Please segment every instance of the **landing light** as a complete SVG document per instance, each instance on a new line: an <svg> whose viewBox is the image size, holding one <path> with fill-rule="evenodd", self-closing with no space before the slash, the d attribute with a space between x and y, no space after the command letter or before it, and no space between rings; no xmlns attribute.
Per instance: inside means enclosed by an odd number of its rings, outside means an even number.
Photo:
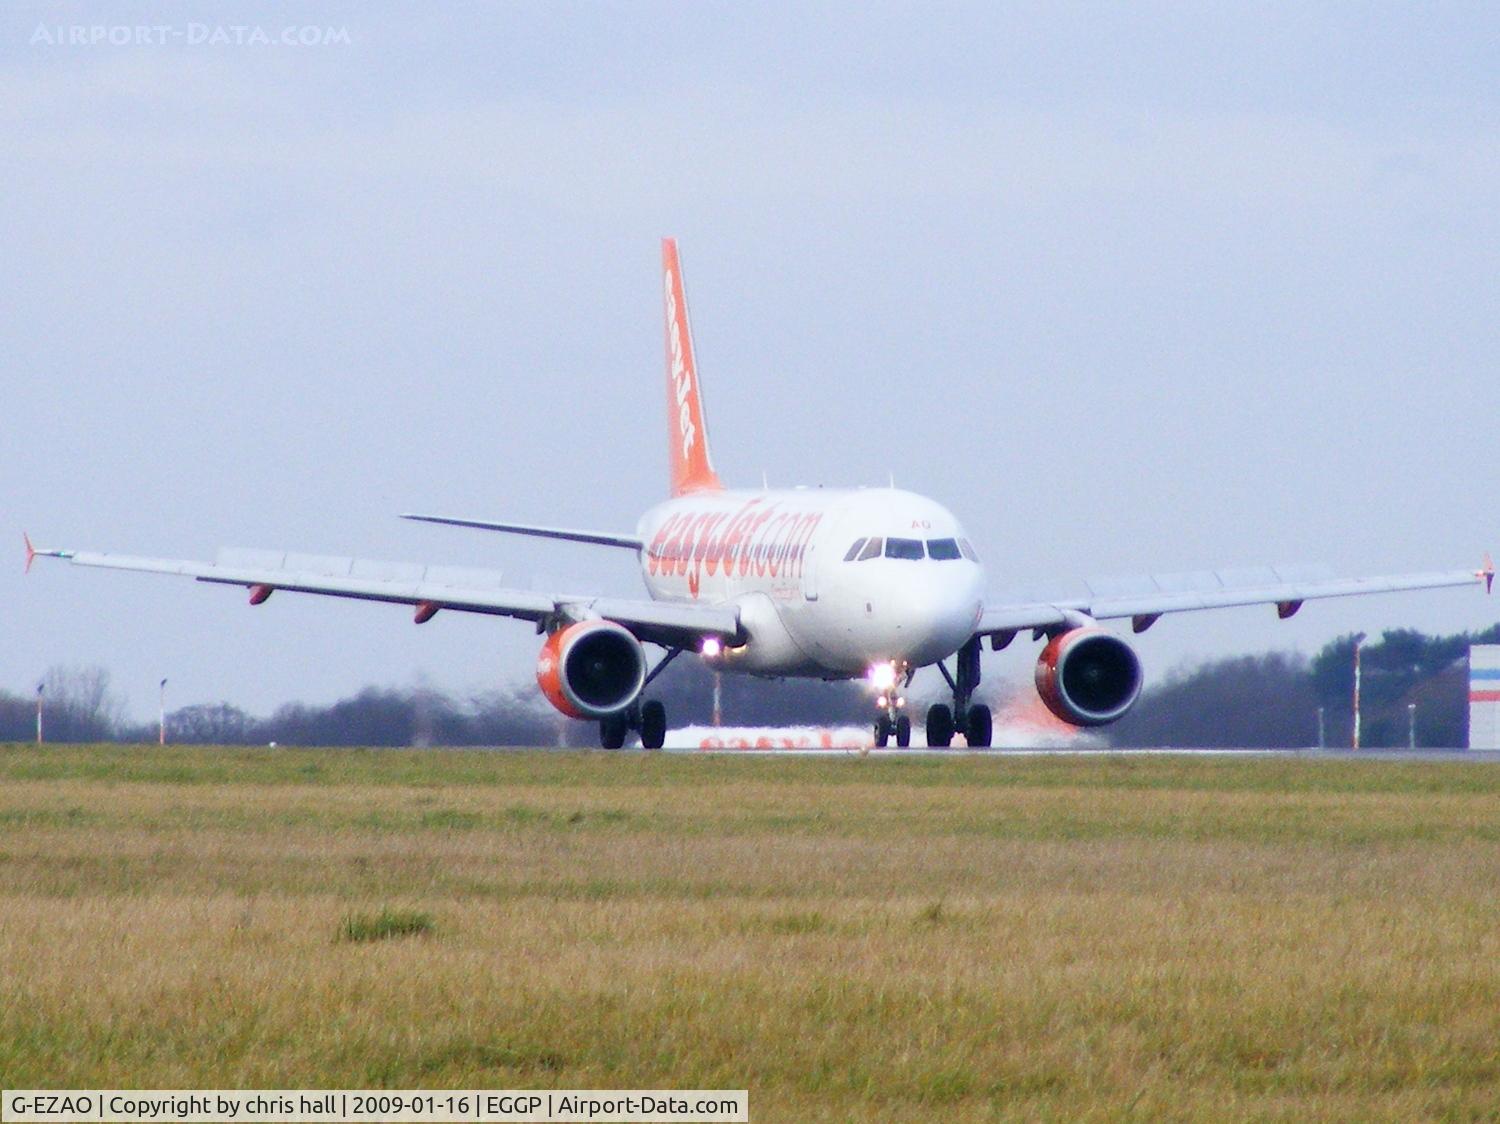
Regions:
<svg viewBox="0 0 1500 1124"><path fill-rule="evenodd" d="M703 640L701 647L701 653L706 658L712 659L717 657L721 654L722 648L722 643L717 637L708 637Z"/></svg>
<svg viewBox="0 0 1500 1124"><path fill-rule="evenodd" d="M896 669L892 663L885 662L875 664L869 669L868 676L872 685L877 689L883 692L887 691L895 685L897 677Z"/></svg>

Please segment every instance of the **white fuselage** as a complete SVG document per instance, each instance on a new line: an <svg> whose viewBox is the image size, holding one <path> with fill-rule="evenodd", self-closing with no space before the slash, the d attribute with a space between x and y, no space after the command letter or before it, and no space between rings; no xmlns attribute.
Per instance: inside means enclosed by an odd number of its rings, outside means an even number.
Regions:
<svg viewBox="0 0 1500 1124"><path fill-rule="evenodd" d="M638 523L643 577L654 600L735 605L746 635L744 645L726 648L709 662L762 675L853 677L884 661L916 668L949 657L972 636L981 611L984 573L953 514L927 497L895 489L839 490L810 488L772 491L706 491L670 500L649 510Z"/></svg>

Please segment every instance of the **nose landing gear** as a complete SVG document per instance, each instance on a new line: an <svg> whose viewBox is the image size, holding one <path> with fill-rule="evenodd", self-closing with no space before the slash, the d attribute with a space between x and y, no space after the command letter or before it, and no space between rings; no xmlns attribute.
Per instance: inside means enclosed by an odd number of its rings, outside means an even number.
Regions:
<svg viewBox="0 0 1500 1124"><path fill-rule="evenodd" d="M963 733L970 748L987 747L992 743L993 723L991 709L986 705L972 703L972 696L980 681L980 639L974 636L959 650L956 662L956 679L941 662L936 665L953 692L954 702L951 709L945 704L936 704L929 708L926 720L927 744L932 747L950 747L954 733Z"/></svg>
<svg viewBox="0 0 1500 1124"><path fill-rule="evenodd" d="M875 721L874 736L876 747L885 748L893 734L897 746L904 748L910 746L911 730L911 721L908 715L900 714L893 717L883 712Z"/></svg>
<svg viewBox="0 0 1500 1124"><path fill-rule="evenodd" d="M911 721L909 716L901 712L907 702L899 691L910 683L914 670L904 663L878 664L870 673L871 682L880 692L877 702L880 712L874 724L874 742L877 747L885 748L893 735L898 747L909 747L911 737Z"/></svg>

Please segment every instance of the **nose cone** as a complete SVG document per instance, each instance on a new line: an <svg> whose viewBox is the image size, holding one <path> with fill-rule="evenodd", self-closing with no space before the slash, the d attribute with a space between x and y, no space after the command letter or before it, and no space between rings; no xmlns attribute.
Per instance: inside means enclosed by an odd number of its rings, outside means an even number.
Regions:
<svg viewBox="0 0 1500 1124"><path fill-rule="evenodd" d="M903 575L905 580L869 594L863 643L870 657L903 660L919 667L950 656L971 636L980 611L980 581L975 567L965 566L944 572L937 567Z"/></svg>

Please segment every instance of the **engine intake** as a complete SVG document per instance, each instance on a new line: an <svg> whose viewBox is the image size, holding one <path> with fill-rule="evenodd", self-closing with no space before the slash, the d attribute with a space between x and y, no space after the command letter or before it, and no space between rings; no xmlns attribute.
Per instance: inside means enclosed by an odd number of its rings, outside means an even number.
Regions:
<svg viewBox="0 0 1500 1124"><path fill-rule="evenodd" d="M536 679L546 697L556 709L569 717L595 719L615 714L629 707L642 691L647 671L645 654L639 641L621 625L607 620L586 620L551 633L539 654Z"/></svg>
<svg viewBox="0 0 1500 1124"><path fill-rule="evenodd" d="M1135 703L1142 687L1142 675L1139 660L1129 645L1111 633L1093 626L1072 629L1053 638L1045 647L1036 665L1035 680L1038 694L1051 712L1064 721L1077 726L1100 726L1119 720Z"/></svg>

